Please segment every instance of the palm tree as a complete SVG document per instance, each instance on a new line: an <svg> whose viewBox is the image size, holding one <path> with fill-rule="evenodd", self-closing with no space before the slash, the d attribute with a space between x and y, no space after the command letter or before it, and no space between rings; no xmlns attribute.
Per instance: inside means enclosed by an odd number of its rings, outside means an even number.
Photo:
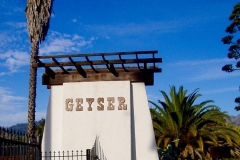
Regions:
<svg viewBox="0 0 240 160"><path fill-rule="evenodd" d="M51 13L53 0L28 0L25 12L26 14L27 22L29 37L31 45L30 66L30 71L29 88L29 92L28 113L28 136L30 143L34 143L35 123L35 109L36 103L35 105L36 91L36 84L37 68L33 68L33 64L37 61L33 58L38 55L39 47L39 43L44 40L47 34L49 28L49 24Z"/></svg>
<svg viewBox="0 0 240 160"><path fill-rule="evenodd" d="M226 119L230 117L225 112L221 112L218 106L208 104L214 102L210 100L204 101L198 104L194 104L196 99L201 96L198 92L198 89L194 90L191 94L187 95L187 91L180 87L177 93L174 86L170 88L170 98L164 91L160 91L164 98L164 101L159 101L162 107L151 101L149 102L155 107L150 109L152 117L153 123L157 144L160 147L166 148L167 144L173 141L175 146L179 151L185 158L189 153L193 159L194 157L194 153L198 155L208 155L207 149L211 146L216 146L220 145L219 140L225 141L228 145L235 141L234 138L239 138L239 133L226 127Z"/></svg>

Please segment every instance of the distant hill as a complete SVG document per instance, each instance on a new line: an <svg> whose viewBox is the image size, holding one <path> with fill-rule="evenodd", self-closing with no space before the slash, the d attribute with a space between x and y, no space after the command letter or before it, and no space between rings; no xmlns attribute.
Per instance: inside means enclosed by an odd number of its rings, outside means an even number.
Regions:
<svg viewBox="0 0 240 160"><path fill-rule="evenodd" d="M21 124L17 124L10 127L7 127L10 129L22 132L25 132L26 134L27 130L27 123L19 123Z"/></svg>
<svg viewBox="0 0 240 160"><path fill-rule="evenodd" d="M10 129L17 130L15 131L27 132L27 123L19 123L21 124L17 124L10 127L8 128ZM240 114L236 116L230 116L230 122L234 124L235 125L240 126ZM36 122L37 123L40 121Z"/></svg>
<svg viewBox="0 0 240 160"><path fill-rule="evenodd" d="M231 120L230 118L231 123L232 123L236 125L240 126L240 114L236 115L238 116L230 116Z"/></svg>
<svg viewBox="0 0 240 160"><path fill-rule="evenodd" d="M8 129L11 129L16 131L25 132L26 134L27 130L27 123L22 123L18 124L8 127ZM41 121L41 120L39 121L34 122L37 124Z"/></svg>

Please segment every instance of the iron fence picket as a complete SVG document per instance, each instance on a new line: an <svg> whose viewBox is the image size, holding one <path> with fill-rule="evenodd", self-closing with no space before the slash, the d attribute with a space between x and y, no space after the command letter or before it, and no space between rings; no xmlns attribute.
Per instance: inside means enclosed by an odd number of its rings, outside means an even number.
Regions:
<svg viewBox="0 0 240 160"><path fill-rule="evenodd" d="M99 141L97 137L93 146L92 149L87 149L85 154L84 155L82 150L78 151L78 150L74 152L73 150L69 152L70 151L62 151L62 154L61 152L51 151L49 153L45 152L45 154L41 152L41 138L37 139L38 140L33 142L36 142L31 144L28 141L26 133L9 129L2 127L0 127L0 159L16 159L23 160L21 159L28 160L29 158L29 148L33 148L36 160L68 160L99 160L99 158L102 160L106 160L106 158L104 154Z"/></svg>
<svg viewBox="0 0 240 160"><path fill-rule="evenodd" d="M61 151L55 152L57 151L52 151L41 153L41 156L42 160L52 160L50 159L56 160L54 159L63 160L68 160L72 159L72 160L76 159L78 160L80 158L82 160L90 160L90 149L87 149L86 152L86 154L83 154L83 151L81 150L79 155L79 151L78 150L74 153L73 149L72 151L65 151L59 152Z"/></svg>
<svg viewBox="0 0 240 160"><path fill-rule="evenodd" d="M24 159L28 160L29 158L28 151L30 147L33 147L35 155L36 160L38 160L40 159L40 155L41 149L40 143L34 143L32 144L28 143L27 138L27 134L23 132L17 131L15 130L2 127L0 127L0 159L18 159L20 160Z"/></svg>

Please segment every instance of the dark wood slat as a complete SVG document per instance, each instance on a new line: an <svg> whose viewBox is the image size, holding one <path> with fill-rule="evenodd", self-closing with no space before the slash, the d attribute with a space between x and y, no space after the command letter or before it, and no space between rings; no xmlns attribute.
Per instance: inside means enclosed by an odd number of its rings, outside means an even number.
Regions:
<svg viewBox="0 0 240 160"><path fill-rule="evenodd" d="M50 76L48 77L51 77L51 79L55 79L55 77L56 73L50 68L49 67L45 67L45 73Z"/></svg>
<svg viewBox="0 0 240 160"><path fill-rule="evenodd" d="M65 70L65 68L61 66L61 64L54 58L52 58L52 59L56 65L62 69L65 74L68 74L67 70Z"/></svg>
<svg viewBox="0 0 240 160"><path fill-rule="evenodd" d="M108 63L111 64L126 64L143 63L153 63L160 62L158 63L162 62L162 58L156 58L154 59L148 58L144 59L132 59L116 60L108 60ZM78 65L84 66L85 64L85 66L90 65L90 66L97 65L104 65L107 63L103 60L99 60L91 61L89 59L86 61L76 61L75 63ZM34 65L33 63L33 67L56 67L59 66L55 63L44 63L40 64L35 63ZM61 66L72 66L72 62L59 62Z"/></svg>
<svg viewBox="0 0 240 160"><path fill-rule="evenodd" d="M115 64L110 64L109 71L114 75L117 77L118 77L118 73L115 68L114 65Z"/></svg>
<svg viewBox="0 0 240 160"><path fill-rule="evenodd" d="M134 72L126 72L122 71L124 72L118 72L118 77L114 76L113 74L109 72L105 73L98 73L96 74L95 72L89 73L88 74L87 78L83 78L82 76L77 73L73 74L59 74L55 75L55 79L53 79L46 74L43 74L42 79L42 84L51 86L52 85L62 85L63 83L72 82L87 82L106 81L129 81L133 83L136 82L143 82L147 85L153 85L154 79L154 72L140 72L142 71Z"/></svg>
<svg viewBox="0 0 240 160"><path fill-rule="evenodd" d="M34 59L40 64L43 64L43 62L42 62L37 58Z"/></svg>
<svg viewBox="0 0 240 160"><path fill-rule="evenodd" d="M120 54L119 57L119 58L122 63L123 61L122 65L121 63L123 69L125 69L123 70L127 72L129 71L125 68L124 63L123 59L122 58Z"/></svg>
<svg viewBox="0 0 240 160"><path fill-rule="evenodd" d="M163 70L160 68L156 68L155 70L153 66L148 66L148 68L146 71L144 68L139 70L138 67L128 67L129 71L128 69L128 72L140 72L138 71L145 72L160 72ZM106 68L98 68L98 73L106 73L110 71ZM123 71L125 72L122 67L115 67L114 65L114 67L117 73L118 72L123 72ZM83 70L87 73L91 73L92 72L96 73L90 68L86 68ZM70 73L77 73L79 72L75 69L68 69L67 71ZM62 74L62 70L55 70L53 71L57 74Z"/></svg>
<svg viewBox="0 0 240 160"><path fill-rule="evenodd" d="M95 73L99 73L98 72L94 67L92 63L94 62L92 61L90 61L88 57L89 56L85 56L86 59L88 63L89 66L90 64L90 66Z"/></svg>
<svg viewBox="0 0 240 160"><path fill-rule="evenodd" d="M155 54L159 52L156 50L152 50L150 51L140 51L124 52L113 52L99 53L95 53L79 54L73 54L59 55L43 56L35 56L35 58L42 59L57 58L61 58L76 57L84 57L88 56L86 57L97 56L102 56L104 54L106 56L122 55L128 55L143 54Z"/></svg>
<svg viewBox="0 0 240 160"><path fill-rule="evenodd" d="M102 55L102 58L103 60L106 64L107 69L113 74L113 75L118 76L118 74L115 69L114 64L110 64L109 64L108 60L106 60L104 55ZM108 66L110 65L110 67Z"/></svg>
<svg viewBox="0 0 240 160"><path fill-rule="evenodd" d="M36 61L33 65L33 67L45 67L46 73L43 74L43 84L48 86L49 89L53 85L61 85L67 82L84 82L107 81L125 81L125 80L133 82L143 82L147 85L153 85L153 77L155 72L160 72L163 70L155 65L162 62L162 58L155 58L155 54L159 51L154 50L152 51L121 52L102 53L84 54L71 54L63 55L41 56L35 56ZM141 58L147 55L152 55L152 58ZM56 67L56 70L53 71L50 67ZM132 55L136 57L132 59L128 55ZM61 58L61 62L57 61L56 57L57 58ZM50 58L54 62L48 62ZM109 56L117 56L120 58L111 57ZM85 57L85 60L82 60L81 57ZM44 59L46 59L47 63L44 63ZM73 60L74 56L77 59ZM126 55L125 59L122 58ZM64 68L68 67L68 69ZM128 65L131 64L131 66Z"/></svg>
<svg viewBox="0 0 240 160"><path fill-rule="evenodd" d="M139 54L136 54L136 58L137 62L136 61L139 71L140 69L139 60L138 55Z"/></svg>
<svg viewBox="0 0 240 160"><path fill-rule="evenodd" d="M70 56L69 59L75 67L80 75L82 75L85 79L87 75L83 68L82 69L81 65L77 65L75 61L74 63L74 61Z"/></svg>
<svg viewBox="0 0 240 160"><path fill-rule="evenodd" d="M103 60L106 64L107 69L110 70L108 63L109 65L109 63L105 58L103 54L102 57Z"/></svg>
<svg viewBox="0 0 240 160"><path fill-rule="evenodd" d="M153 62L154 70L156 67L156 66L155 62ZM153 58L154 60L155 58L155 54L152 54Z"/></svg>
<svg viewBox="0 0 240 160"><path fill-rule="evenodd" d="M144 63L144 70L147 70L147 63Z"/></svg>

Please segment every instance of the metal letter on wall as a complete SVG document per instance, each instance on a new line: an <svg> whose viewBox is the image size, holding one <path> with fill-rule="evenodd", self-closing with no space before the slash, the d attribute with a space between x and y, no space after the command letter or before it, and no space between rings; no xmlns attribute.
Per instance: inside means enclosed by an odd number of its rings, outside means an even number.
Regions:
<svg viewBox="0 0 240 160"><path fill-rule="evenodd" d="M104 105L101 103L104 103L104 98L99 98L98 97L97 102L99 105L98 107L97 105L97 110L100 111L104 110Z"/></svg>
<svg viewBox="0 0 240 160"><path fill-rule="evenodd" d="M83 99L81 98L77 98L76 101L77 102L76 111L83 111L83 106L80 105L83 103Z"/></svg>
<svg viewBox="0 0 240 160"><path fill-rule="evenodd" d="M123 104L125 103L125 98L123 97L118 97L119 104L118 109L119 110L127 110L127 104Z"/></svg>
<svg viewBox="0 0 240 160"><path fill-rule="evenodd" d="M89 104L88 111L92 111L92 107L91 106L93 101L94 103L94 98L86 98L86 100L88 103Z"/></svg>
<svg viewBox="0 0 240 160"><path fill-rule="evenodd" d="M108 104L107 110L114 110L114 106L113 103L115 102L114 97L109 97L107 98Z"/></svg>
<svg viewBox="0 0 240 160"><path fill-rule="evenodd" d="M74 104L70 104L68 103L73 103L73 99L66 99L65 103L65 107L66 111L72 111L73 109Z"/></svg>

